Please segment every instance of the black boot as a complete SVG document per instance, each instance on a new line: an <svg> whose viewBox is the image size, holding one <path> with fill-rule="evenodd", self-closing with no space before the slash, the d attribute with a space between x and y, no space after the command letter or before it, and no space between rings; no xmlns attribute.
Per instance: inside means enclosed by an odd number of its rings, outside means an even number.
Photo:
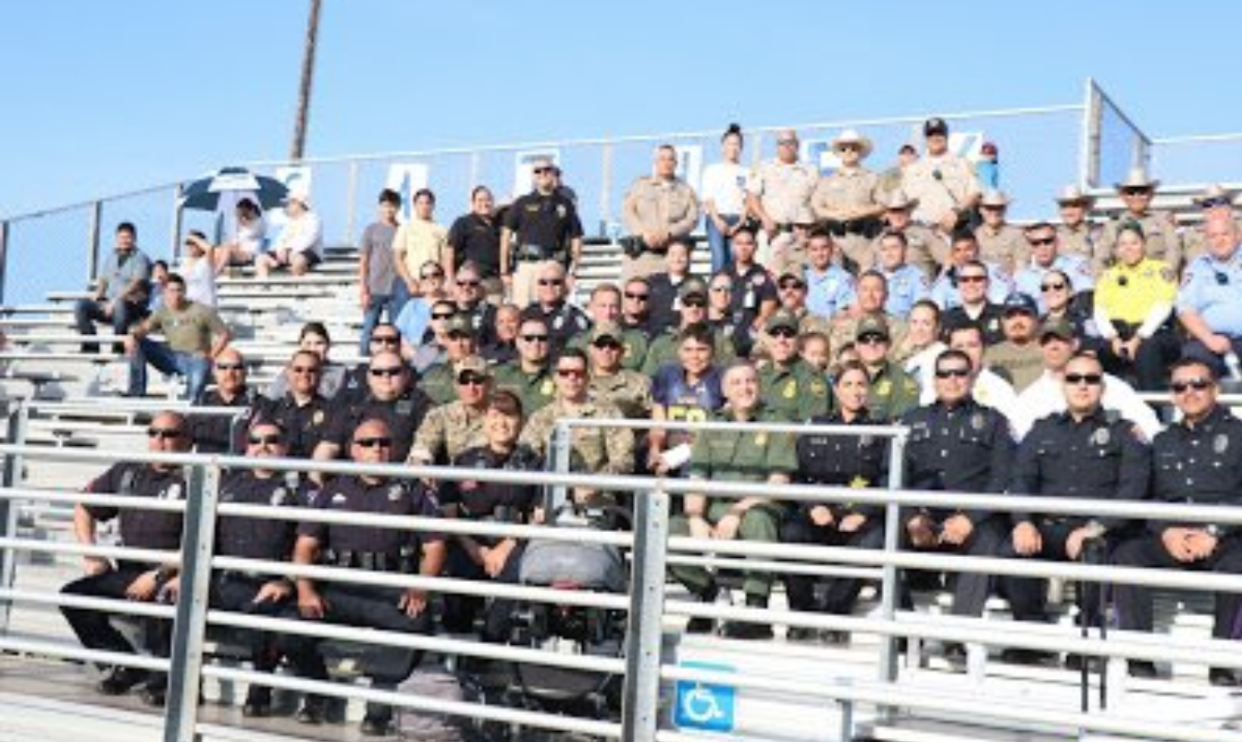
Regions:
<svg viewBox="0 0 1242 742"><path fill-rule="evenodd" d="M707 634L714 633L716 628L716 620L708 617L691 617L688 622L685 631L691 634ZM709 604L714 603L719 593L718 587L714 583L696 595L697 602Z"/></svg>
<svg viewBox="0 0 1242 742"><path fill-rule="evenodd" d="M725 625L723 632L724 636L728 638L744 640L765 640L773 638L774 634L770 624L746 622L730 622ZM748 595L746 601L747 607L756 608L768 608L768 596Z"/></svg>

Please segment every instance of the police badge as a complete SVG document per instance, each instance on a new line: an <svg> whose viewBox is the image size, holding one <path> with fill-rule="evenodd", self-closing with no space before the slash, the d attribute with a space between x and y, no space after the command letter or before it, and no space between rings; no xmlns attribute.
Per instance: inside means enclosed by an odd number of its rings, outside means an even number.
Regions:
<svg viewBox="0 0 1242 742"><path fill-rule="evenodd" d="M1213 443L1213 450L1218 454L1224 454L1227 450L1229 446L1229 436L1225 433L1220 433L1215 436Z"/></svg>
<svg viewBox="0 0 1242 742"><path fill-rule="evenodd" d="M270 505L276 507L282 506L287 502L288 492L284 487L278 487L272 493L270 501Z"/></svg>
<svg viewBox="0 0 1242 742"><path fill-rule="evenodd" d="M973 429L977 431L983 431L985 424L985 419L983 413L979 412L975 412L972 416L970 422Z"/></svg>
<svg viewBox="0 0 1242 742"><path fill-rule="evenodd" d="M1108 445L1111 439L1109 428L1099 428L1092 434L1092 442L1096 445L1102 447Z"/></svg>
<svg viewBox="0 0 1242 742"><path fill-rule="evenodd" d="M390 486L387 495L388 500L391 502L396 502L400 500L404 490L403 485L398 483Z"/></svg>

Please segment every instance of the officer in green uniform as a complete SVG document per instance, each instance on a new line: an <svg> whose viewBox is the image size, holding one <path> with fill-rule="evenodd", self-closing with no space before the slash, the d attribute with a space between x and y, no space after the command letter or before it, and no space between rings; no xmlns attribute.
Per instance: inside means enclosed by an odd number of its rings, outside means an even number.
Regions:
<svg viewBox="0 0 1242 742"><path fill-rule="evenodd" d="M708 286L701 278L691 277L683 281L679 290L680 317L681 321L679 326L664 333L652 340L647 350L642 368L643 373L653 377L662 365L678 362L679 337L684 328L708 320ZM719 364L726 364L737 356L731 337L718 330L714 330L714 361Z"/></svg>
<svg viewBox="0 0 1242 742"><path fill-rule="evenodd" d="M549 367L549 339L547 323L541 318L527 317L520 326L517 341L518 359L496 367L493 377L495 389L507 390L519 397L527 415L532 414L548 404L555 397L555 386Z"/></svg>
<svg viewBox="0 0 1242 742"><path fill-rule="evenodd" d="M689 465L690 478L700 480L786 484L798 467L790 436L761 431L701 431L695 438ZM763 496L709 500L704 495L686 495L682 514L671 518L669 528L671 534L725 540L739 539L749 541L774 542L778 540L781 509L779 504ZM738 361L725 372L723 383L727 407L712 419L733 422L772 421L778 419L765 409L760 401L758 372L748 362ZM713 602L719 590L713 575L702 566L677 565L670 568L672 575L686 586L703 602ZM744 590L748 607L767 607L773 574L753 571L745 574ZM726 636L739 639L763 639L772 637L772 626L753 623L729 623L723 628ZM706 633L714 628L712 620L694 618L686 630Z"/></svg>
<svg viewBox="0 0 1242 742"><path fill-rule="evenodd" d="M464 359L476 355L477 345L475 331L471 318L468 314L459 313L450 318L446 324L445 358L427 369L421 374L417 385L430 399L434 405L438 406L452 403L457 399L455 365Z"/></svg>
<svg viewBox="0 0 1242 742"><path fill-rule="evenodd" d="M871 378L871 390L868 407L873 419L882 422L891 421L919 405L920 389L916 381L897 364L888 358L891 347L891 337L887 323L881 317L867 316L859 321L855 346L860 360L867 368Z"/></svg>
<svg viewBox="0 0 1242 742"><path fill-rule="evenodd" d="M791 421L805 421L814 416L828 414L831 405L828 385L824 376L816 372L799 357L798 349L799 319L788 310L780 310L765 323L766 345L771 361L759 373L761 397L764 408L770 413Z"/></svg>

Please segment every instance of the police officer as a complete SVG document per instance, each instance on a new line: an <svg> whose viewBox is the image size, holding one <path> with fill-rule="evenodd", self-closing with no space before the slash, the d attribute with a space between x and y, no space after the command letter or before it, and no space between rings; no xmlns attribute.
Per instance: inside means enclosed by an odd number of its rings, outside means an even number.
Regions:
<svg viewBox="0 0 1242 742"><path fill-rule="evenodd" d="M574 338L590 329L591 321L582 310L567 301L566 275L562 266L552 263L542 267L539 272L536 292L538 300L526 308L522 314L523 319L534 318L542 319L546 324L548 335L548 352L553 357L557 356Z"/></svg>
<svg viewBox="0 0 1242 742"><path fill-rule="evenodd" d="M948 350L938 356L935 366L936 401L906 413L901 422L911 430L904 456L907 486L915 490L937 490L973 493L1001 493L1007 488L1014 452L1014 442L1008 421L999 412L976 403L971 394L973 371L970 358L962 351ZM941 551L977 556L995 554L1005 536L1000 517L982 511L964 510L947 503L943 508L922 508L902 514L904 530L910 547L916 550ZM956 576L952 615L980 617L989 592L990 576L964 572ZM945 654L954 660L965 657L961 645L947 645Z"/></svg>
<svg viewBox="0 0 1242 742"><path fill-rule="evenodd" d="M855 342L865 321L869 320L885 324L890 345L888 349L897 348L904 353L907 346L905 340L908 330L905 320L898 316L886 314L885 307L888 300L888 289L887 280L882 273L876 270L868 270L860 276L855 286L855 301L848 311L840 313L832 322L830 333L831 348L837 350ZM896 353L891 360L904 361L904 357Z"/></svg>
<svg viewBox="0 0 1242 742"><path fill-rule="evenodd" d="M778 309L778 298L775 284L766 268L755 260L757 245L755 235L747 228L742 228L734 236L734 261L725 269L733 283L731 311L740 316L740 325L749 328L755 336L762 330L764 322Z"/></svg>
<svg viewBox="0 0 1242 742"><path fill-rule="evenodd" d="M339 404L350 405L362 400L367 395L369 362L364 361L359 363L346 373L339 390L333 399ZM401 352L402 342L400 331L391 322L377 322L368 341L369 350L367 356L383 351Z"/></svg>
<svg viewBox="0 0 1242 742"><path fill-rule="evenodd" d="M983 195L979 203L982 222L974 233L979 246L979 257L985 262L997 265L1007 274L1012 276L1029 262L1030 248L1021 229L1006 222L1007 207L1012 201L1001 191L989 191Z"/></svg>
<svg viewBox="0 0 1242 742"><path fill-rule="evenodd" d="M1194 199L1194 203L1201 211L1202 221L1187 232L1183 238L1185 264L1189 265L1208 251L1207 240L1204 225L1220 219L1233 219L1242 231L1242 225L1235 210L1235 194L1219 184L1210 184Z"/></svg>
<svg viewBox="0 0 1242 742"><path fill-rule="evenodd" d="M333 567L400 574L439 575L445 563L445 547L442 535L373 526L354 526L307 521L299 526L293 561L300 565L325 564ZM296 581L297 609L304 619L406 633L429 634L433 628L427 593L422 589L366 586L334 581L320 585L304 577ZM430 491L421 484L366 475L338 477L315 497L314 506L328 511L430 517L438 515L438 506ZM359 464L381 464L396 461L397 442L392 428L381 418L365 418L349 432L350 457ZM422 652L389 647L383 662L369 669L373 688L392 691L418 665ZM361 730L364 735L385 735L392 718L391 707L369 702Z"/></svg>
<svg viewBox="0 0 1242 742"><path fill-rule="evenodd" d="M392 452L394 460L403 461L407 458L414 439L414 434L422 423L430 406L427 396L412 386L410 371L397 353L385 351L372 355L370 360L367 397L356 404L335 411L324 439L314 450L315 460L329 460L336 459L350 450L350 435L363 420L376 419L384 421L394 441Z"/></svg>
<svg viewBox="0 0 1242 742"><path fill-rule="evenodd" d="M656 150L653 176L637 178L625 196L622 208L622 218L629 236L623 240L622 274L624 278L649 276L661 270L664 256L671 242L686 239L695 227L699 217L699 203L693 188L676 175L677 165L677 151L672 145L662 144Z"/></svg>
<svg viewBox="0 0 1242 742"><path fill-rule="evenodd" d="M280 399L262 401L256 404L252 416L269 419L278 424L288 434L288 456L298 458L309 458L315 453L316 449L329 435L330 403L318 392L322 362L319 356L310 351L300 350L294 354L284 372L287 391Z"/></svg>
<svg viewBox="0 0 1242 742"><path fill-rule="evenodd" d="M909 199L903 191L898 190L888 196L884 213L885 229L875 241L873 251L879 253L884 234L891 233L899 233L905 237L907 248L907 257L909 264L921 271L930 280L934 279L948 261L949 245L939 234L925 226L914 222L912 218L912 211L918 204L917 199Z"/></svg>
<svg viewBox="0 0 1242 742"><path fill-rule="evenodd" d="M1059 271L1071 280L1070 295L1078 295L1092 290L1095 286L1094 274L1089 259L1076 254L1063 254L1061 239L1056 229L1048 222L1038 222L1027 226L1022 230L1030 250L1031 260L1014 275L1014 285L1017 291L1036 298L1041 313L1048 311L1048 305L1041 293L1042 282L1054 271Z"/></svg>
<svg viewBox="0 0 1242 742"><path fill-rule="evenodd" d="M759 373L762 403L766 411L789 421L803 421L815 416L826 416L831 406L827 382L823 375L816 372L799 357L798 350L799 323L797 318L785 310L780 310L767 321L765 343L771 362L765 365Z"/></svg>
<svg viewBox="0 0 1242 742"><path fill-rule="evenodd" d="M816 216L835 237L846 257L857 269L870 269L875 259L870 247L872 240L881 228L879 217L884 211L878 176L860 164L873 150L872 140L848 128L831 141L831 146L841 165L827 176L819 178L810 202Z"/></svg>
<svg viewBox="0 0 1242 742"><path fill-rule="evenodd" d="M449 404L457 398L457 364L477 353L478 345L474 328L470 318L459 313L448 319L445 328L444 358L434 363L419 375L417 387L429 399L431 404L439 406Z"/></svg>
<svg viewBox="0 0 1242 742"><path fill-rule="evenodd" d="M154 565L121 558L115 564L101 557L85 556L84 576L65 585L61 593L73 596L152 602L175 599L179 573L175 562ZM80 503L75 506L73 529L78 544L95 545L97 524L119 519L120 542L124 547L175 552L179 551L182 533L182 513L144 509L126 509ZM185 477L180 467L163 464L121 463L115 464L86 487L85 492L174 501L186 498ZM109 612L64 606L60 609L82 645L88 649L123 654L134 654L137 648L109 622ZM145 682L140 696L147 705L163 706L166 693L166 676L161 673L151 673L119 664L109 667L95 689L103 695L120 695ZM182 453L191 448L185 418L176 412L159 412L148 427L148 451L155 453ZM170 651L171 621L150 619L144 634L145 649L157 657L167 657Z"/></svg>
<svg viewBox="0 0 1242 742"><path fill-rule="evenodd" d="M1127 209L1103 226L1095 245L1097 265L1106 266L1111 265L1115 258L1114 252L1120 227L1127 222L1138 221L1147 237L1146 247L1148 256L1165 262L1176 272L1181 270L1183 260L1181 240L1173 213L1153 211L1150 207L1160 181L1149 178L1142 166L1129 170L1126 179L1115 185Z"/></svg>
<svg viewBox="0 0 1242 742"><path fill-rule="evenodd" d="M1140 431L1116 413L1103 410L1104 375L1099 359L1081 352L1068 362L1062 382L1067 410L1041 418L1024 438L1017 451L1009 493L1073 499L1111 499L1137 501L1146 499L1150 473L1150 452ZM1106 539L1115 543L1124 534L1126 522L1120 519L1022 512L1011 515L1012 533L998 554L1005 558L1021 557L1060 561L1101 560L1106 552ZM1046 622L1046 585L1042 579L1006 578L1001 581L1015 619L1022 621ZM1090 584L1080 607L1088 622L1099 624L1099 588ZM1008 659L1020 662L1045 660L1043 653L1013 649L1005 651Z"/></svg>
<svg viewBox="0 0 1242 742"><path fill-rule="evenodd" d="M1188 267L1177 301L1177 316L1191 338L1182 353L1210 363L1218 377L1226 372L1235 381L1242 379L1242 371L1238 370L1237 356L1242 350L1242 302L1238 302L1238 290L1242 282L1242 234L1233 218L1213 217L1204 228L1209 250Z"/></svg>
<svg viewBox="0 0 1242 742"><path fill-rule="evenodd" d="M494 379L495 388L509 391L517 395L522 402L524 411L529 415L541 408L553 399L555 388L549 368L549 339L548 326L543 319L533 317L522 320L517 338L518 359L495 368Z"/></svg>
<svg viewBox="0 0 1242 742"><path fill-rule="evenodd" d="M425 465L447 463L467 448L478 445L482 439L484 413L487 408L491 382L491 373L485 361L480 356L468 356L454 364L456 400L430 409L417 431L409 456L409 463Z"/></svg>
<svg viewBox="0 0 1242 742"><path fill-rule="evenodd" d="M797 468L796 483L862 488L882 486L886 469L887 440L873 436L813 433L799 436L796 446ZM786 543L811 543L821 545L876 549L883 546L882 507L845 503L804 503L785 520L781 527L780 540ZM869 376L865 367L858 362L846 362L840 369L832 382L837 409L832 415L818 415L809 420L812 425L875 425L868 413ZM835 615L851 614L863 581L854 578L838 577L829 579L825 602L817 606L814 599L814 577L786 573L784 577L790 609L798 611L820 610ZM811 640L817 636L815 629L790 627L787 637L790 641ZM827 631L822 637L835 642L841 636Z"/></svg>
<svg viewBox="0 0 1242 742"><path fill-rule="evenodd" d="M237 453L245 449L245 436L252 417L253 407L260 396L246 385L247 372L243 356L235 349L227 346L213 359L213 373L215 388L204 393L196 403L201 406L238 408L237 414L231 417L220 415L189 415L189 429L195 450L200 453Z"/></svg>
<svg viewBox="0 0 1242 742"><path fill-rule="evenodd" d="M1007 296L1003 297L995 304L992 299L991 284L991 274L988 267L981 261L971 260L961 266L956 275L956 282L959 293L959 302L944 312L943 319L945 332L949 333L960 327L971 326L979 328L983 334L986 344L991 345L1003 341L1003 320L1004 309L1000 302L1004 302Z"/></svg>
<svg viewBox="0 0 1242 742"><path fill-rule="evenodd" d="M587 310L592 328L605 324L614 327L623 352L618 360L621 368L629 370L641 369L649 344L649 336L647 327L624 327L617 323L622 319L623 292L614 284L607 282L595 285L591 292ZM569 342L567 347L587 348L592 339L591 333L584 332L578 334ZM643 292L643 301L649 304L647 287L635 284L631 291L637 290Z"/></svg>
<svg viewBox="0 0 1242 742"><path fill-rule="evenodd" d="M1068 185L1062 189L1061 193L1055 200L1060 218L1060 222L1056 227L1056 235L1058 239L1060 252L1064 255L1077 257L1087 262L1092 276L1098 276L1105 267L1102 263L1097 263L1095 245L1100 229L1086 218L1094 204L1094 200L1090 195L1086 194L1076 185Z"/></svg>
<svg viewBox="0 0 1242 742"><path fill-rule="evenodd" d="M521 307L526 307L535 296L535 283L541 269L548 264L555 263L568 270L568 275L574 276L581 258L583 232L575 204L556 190L553 163L544 157L533 162L532 170L535 180L535 190L515 200L506 213L500 243L500 272L511 301Z"/></svg>
<svg viewBox="0 0 1242 742"><path fill-rule="evenodd" d="M480 346L489 345L495 342L496 306L486 300L486 293L480 267L472 260L459 265L454 276L451 294L456 303L457 313L468 318L473 335Z"/></svg>
<svg viewBox="0 0 1242 742"><path fill-rule="evenodd" d="M785 484L797 470L797 463L788 437L764 432L711 430L696 433L690 460L690 478L698 480ZM669 534L716 539L776 542L779 536L780 506L766 496L709 500L704 495L686 495L683 505L683 513L670 519ZM749 362L738 361L725 372L723 384L729 407L712 419L737 422L770 421L776 419L765 410L760 400L758 374ZM675 565L669 571L702 602L714 602L718 589L714 576L702 566ZM773 576L767 572L747 571L743 587L749 607L767 607ZM739 639L772 638L771 626L757 623L728 623L723 630L727 637ZM686 631L699 632L711 631L713 624L710 620L693 619Z"/></svg>
<svg viewBox="0 0 1242 742"><path fill-rule="evenodd" d="M521 401L509 391L499 391L488 402L483 425L484 442L458 453L451 462L454 468L519 471L541 471L544 461L531 449L518 443L523 424ZM538 511L539 488L533 485L507 484L464 480L441 482L439 486L441 504L446 517L485 522L531 523ZM496 538L479 535L453 535L448 543L447 570L451 577L476 580L490 579L505 583L516 583L524 544L512 537ZM442 625L448 631L471 632L482 601L472 596L446 595ZM506 641L513 601L496 598L487 612L482 636L486 642Z"/></svg>
<svg viewBox="0 0 1242 742"><path fill-rule="evenodd" d="M777 154L774 159L760 164L750 175L747 182L747 210L750 216L758 220L768 243L769 257L778 259L793 242L792 235L799 213L810 209L812 195L816 188L819 176L817 169L813 164L800 162L799 140L796 131L789 129L777 132Z"/></svg>
<svg viewBox="0 0 1242 742"><path fill-rule="evenodd" d="M945 234L969 225L973 217L973 210L980 198L981 189L973 167L967 160L949 150L949 127L941 117L927 119L923 128L926 144L926 153L903 170L902 189L907 195L918 202L913 214L914 219L927 225L937 227Z"/></svg>
<svg viewBox="0 0 1242 742"><path fill-rule="evenodd" d="M868 411L873 419L885 422L894 420L918 405L920 392L917 381L889 356L893 346L892 335L886 321L876 316L866 316L859 321L854 345L859 359L869 375L869 390Z"/></svg>
<svg viewBox="0 0 1242 742"><path fill-rule="evenodd" d="M1173 364L1170 377L1173 400L1182 418L1155 436L1152 445L1151 499L1157 502L1234 506L1242 505L1242 460L1237 450L1242 443L1242 422L1217 402L1218 382L1210 363L1188 357ZM1113 555L1117 565L1220 572L1242 574L1242 540L1236 527L1210 523L1186 523L1162 520L1149 520L1146 534L1121 544ZM1120 629L1151 632L1153 625L1151 589L1123 583L1113 588ZM1216 594L1213 638L1233 639L1235 622L1242 604L1242 595L1231 592ZM1213 684L1236 685L1233 671L1214 667L1209 674ZM1130 662L1130 674L1152 677L1156 671L1150 662Z"/></svg>
<svg viewBox="0 0 1242 742"><path fill-rule="evenodd" d="M275 562L291 561L297 529L296 521L233 516L221 516L216 527L216 555ZM213 574L209 596L211 608L220 610L270 616L281 615L293 593L293 582L263 573L224 569ZM238 469L227 474L221 485L219 499L221 503L282 507L299 507L307 504L307 490L297 473L281 474L269 469ZM300 677L311 677L322 664L315 656L314 643L306 638L284 634L278 650L273 636L260 632L246 632L254 668L259 672L275 671L281 651L289 655ZM283 458L289 453L284 431L275 423L258 418L249 429L245 454L251 458ZM271 689L265 686L250 684L242 713L250 717L263 717L271 714ZM304 721L313 721L307 717L318 704L308 704L312 711L297 717Z"/></svg>
<svg viewBox="0 0 1242 742"><path fill-rule="evenodd" d="M855 277L834 262L835 243L830 233L817 229L809 234L807 249L808 264L804 271L807 288L806 306L811 313L828 320L834 319L838 314L847 310L856 300Z"/></svg>

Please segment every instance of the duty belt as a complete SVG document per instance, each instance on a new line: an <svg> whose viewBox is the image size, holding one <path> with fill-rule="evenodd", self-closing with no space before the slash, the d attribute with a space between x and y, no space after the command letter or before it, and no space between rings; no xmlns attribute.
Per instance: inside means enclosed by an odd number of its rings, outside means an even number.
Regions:
<svg viewBox="0 0 1242 742"><path fill-rule="evenodd" d="M517 253L517 260L521 262L533 262L556 259L560 252L559 250L554 250L538 245L526 243L519 246Z"/></svg>
<svg viewBox="0 0 1242 742"><path fill-rule="evenodd" d="M407 573L417 571L418 564L415 550L411 548L402 549L400 553L394 554L386 552L380 552L345 550L326 552L325 559L327 565L368 571Z"/></svg>

